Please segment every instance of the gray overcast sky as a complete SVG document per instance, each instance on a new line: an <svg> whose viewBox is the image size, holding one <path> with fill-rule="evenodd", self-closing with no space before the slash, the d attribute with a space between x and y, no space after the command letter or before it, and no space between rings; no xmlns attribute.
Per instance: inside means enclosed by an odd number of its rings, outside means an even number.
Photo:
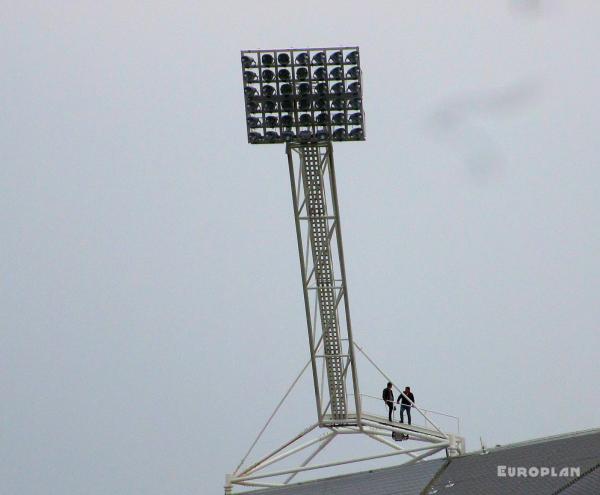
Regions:
<svg viewBox="0 0 600 495"><path fill-rule="evenodd" d="M1 326L0 341L0 491L4 494L145 494L220 493L225 473L233 468L308 355L288 178L283 146L246 145L239 49L354 44L361 45L368 141L335 145L352 316L356 338L400 384L411 384L421 404L461 416L468 447L500 443L599 426L598 377L600 265L599 196L600 4L594 1L537 1L371 2L90 2L3 2L0 36L0 180ZM315 419L309 381L301 386L274 432L275 442ZM359 369L363 392L379 394L383 384L366 367Z"/></svg>

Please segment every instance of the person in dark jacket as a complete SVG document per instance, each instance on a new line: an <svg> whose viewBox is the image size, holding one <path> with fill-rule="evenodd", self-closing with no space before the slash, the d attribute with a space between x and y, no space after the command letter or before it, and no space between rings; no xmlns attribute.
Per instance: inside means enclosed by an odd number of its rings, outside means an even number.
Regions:
<svg viewBox="0 0 600 495"><path fill-rule="evenodd" d="M414 396L410 390L410 386L406 386L402 394L398 398L397 403L401 403L400 414L400 423L404 423L403 417L404 415L405 410L407 414L408 423L410 426L411 422L411 409L412 405L415 401Z"/></svg>
<svg viewBox="0 0 600 495"><path fill-rule="evenodd" d="M386 404L389 410L389 415L388 415L390 423L392 420L392 414L395 409L394 402L394 396L392 388L392 383L388 381L387 387L383 389L382 397Z"/></svg>

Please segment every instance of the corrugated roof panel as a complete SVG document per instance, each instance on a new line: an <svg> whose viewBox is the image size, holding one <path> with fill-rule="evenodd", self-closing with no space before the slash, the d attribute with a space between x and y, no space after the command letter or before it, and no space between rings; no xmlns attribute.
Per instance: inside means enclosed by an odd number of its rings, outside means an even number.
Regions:
<svg viewBox="0 0 600 495"><path fill-rule="evenodd" d="M256 495L363 495L419 495L439 470L446 463L446 459L437 459L409 465L403 465L366 472L357 473L301 483L279 488L262 489L245 493Z"/></svg>
<svg viewBox="0 0 600 495"><path fill-rule="evenodd" d="M452 459L449 465L424 495L504 495L508 493L516 495L550 495L575 478L554 476L502 477L498 475L498 466L552 468L558 473L565 467L579 467L582 474L600 461L600 431L582 435L578 434L549 440L495 449L486 454L475 453Z"/></svg>
<svg viewBox="0 0 600 495"><path fill-rule="evenodd" d="M573 484L567 487L558 493L561 495L587 495L600 493L600 466L591 472L584 475Z"/></svg>

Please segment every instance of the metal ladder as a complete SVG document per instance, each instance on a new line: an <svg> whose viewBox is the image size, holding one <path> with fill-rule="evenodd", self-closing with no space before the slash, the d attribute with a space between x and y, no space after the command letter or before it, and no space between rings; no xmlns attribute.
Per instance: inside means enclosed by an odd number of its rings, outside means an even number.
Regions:
<svg viewBox="0 0 600 495"><path fill-rule="evenodd" d="M322 332L329 392L331 401L331 414L334 419L345 419L348 413L347 408L343 359L345 355L343 350L337 313L336 290L330 244L332 232L329 223L330 217L327 211L327 204L323 177L322 162L318 147L314 146L301 147L300 155L307 214L310 228L310 242L314 266L314 272L317 289Z"/></svg>

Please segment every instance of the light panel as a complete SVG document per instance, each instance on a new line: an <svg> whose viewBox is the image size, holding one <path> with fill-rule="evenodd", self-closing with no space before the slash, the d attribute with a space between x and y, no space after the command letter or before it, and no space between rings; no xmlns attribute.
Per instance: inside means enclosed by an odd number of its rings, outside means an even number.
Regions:
<svg viewBox="0 0 600 495"><path fill-rule="evenodd" d="M244 89L248 142L252 144L280 143L288 141L311 142L328 140L339 141L363 141L365 137L359 47L338 47L332 48L290 49L278 50L246 50L241 52L241 60Z"/></svg>

